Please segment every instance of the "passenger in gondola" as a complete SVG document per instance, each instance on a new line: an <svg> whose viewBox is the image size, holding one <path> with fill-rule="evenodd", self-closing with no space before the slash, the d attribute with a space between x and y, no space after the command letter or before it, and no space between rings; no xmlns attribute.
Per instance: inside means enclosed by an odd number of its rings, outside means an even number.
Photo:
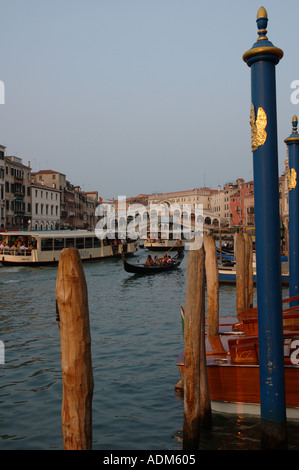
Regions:
<svg viewBox="0 0 299 470"><path fill-rule="evenodd" d="M166 264L171 264L171 257L167 255L166 258Z"/></svg>
<svg viewBox="0 0 299 470"><path fill-rule="evenodd" d="M153 260L151 256L152 255L148 255L147 259L146 260L145 265L150 267L151 266L153 265Z"/></svg>
<svg viewBox="0 0 299 470"><path fill-rule="evenodd" d="M166 263L166 255L163 255L161 259L160 260L160 265L164 266Z"/></svg>
<svg viewBox="0 0 299 470"><path fill-rule="evenodd" d="M161 264L159 259L157 255L156 255L154 259L154 265L158 265L159 266Z"/></svg>

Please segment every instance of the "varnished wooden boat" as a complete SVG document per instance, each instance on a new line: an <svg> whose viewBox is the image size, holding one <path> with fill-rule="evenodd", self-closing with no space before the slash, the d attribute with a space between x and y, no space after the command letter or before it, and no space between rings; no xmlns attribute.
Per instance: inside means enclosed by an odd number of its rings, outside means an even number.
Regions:
<svg viewBox="0 0 299 470"><path fill-rule="evenodd" d="M159 265L147 266L143 264L136 264L128 263L124 258L124 267L125 271L129 273L140 274L145 275L143 274L150 275L155 274L163 272L169 272L174 270L178 268L180 265L184 257L184 254L182 253L179 258L177 254L177 256L173 257L170 264L166 264L161 266Z"/></svg>
<svg viewBox="0 0 299 470"><path fill-rule="evenodd" d="M257 329L257 309L251 309L244 313L244 317L241 322L231 318L219 325L219 335L215 337L206 337L206 359L209 388L212 409L216 411L238 413L260 414L259 352ZM299 335L299 307L291 307L283 310L284 363L285 367L285 378L286 410L288 418L299 418L299 363L299 351L298 347ZM183 391L184 369L184 353L183 350L176 361L180 372L181 379L175 387ZM291 299L285 299L285 303Z"/></svg>

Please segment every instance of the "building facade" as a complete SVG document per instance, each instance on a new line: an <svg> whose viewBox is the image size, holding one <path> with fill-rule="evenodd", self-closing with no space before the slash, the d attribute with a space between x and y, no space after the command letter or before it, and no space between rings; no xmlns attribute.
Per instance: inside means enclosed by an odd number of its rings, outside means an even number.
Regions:
<svg viewBox="0 0 299 470"><path fill-rule="evenodd" d="M51 187L46 186L43 184L32 182L31 185L31 206L32 210L31 223L31 229L36 230L49 230L58 229L60 225L60 206L61 190Z"/></svg>
<svg viewBox="0 0 299 470"><path fill-rule="evenodd" d="M211 196L218 190L214 190L207 188L196 188L192 190L181 191L168 193L153 194L148 197L148 204L157 204L166 203L170 205L175 204L182 206L187 205L194 209L199 205L202 205L203 210L210 212L211 210Z"/></svg>
<svg viewBox="0 0 299 470"><path fill-rule="evenodd" d="M218 191L211 196L211 207L213 211L220 215L221 219L221 226L226 227L251 226L254 225L254 188L253 181L246 182L241 177L234 182L226 183L222 189L218 185Z"/></svg>
<svg viewBox="0 0 299 470"><path fill-rule="evenodd" d="M31 179L31 169L29 165L27 166L23 164L21 158L14 156L4 156L5 166L5 227L11 229L28 229L28 224L30 223L31 215L31 195L30 191Z"/></svg>
<svg viewBox="0 0 299 470"><path fill-rule="evenodd" d="M6 212L5 191L5 146L0 145L0 228L4 229L6 222L6 217L5 219Z"/></svg>
<svg viewBox="0 0 299 470"><path fill-rule="evenodd" d="M95 211L98 204L98 191L85 192L81 190L80 186L75 186L66 179L66 175L56 171L50 170L41 170L38 172L33 174L35 184L43 185L59 192L60 196L60 208L59 212L60 216L59 227L61 229L90 229L95 227Z"/></svg>

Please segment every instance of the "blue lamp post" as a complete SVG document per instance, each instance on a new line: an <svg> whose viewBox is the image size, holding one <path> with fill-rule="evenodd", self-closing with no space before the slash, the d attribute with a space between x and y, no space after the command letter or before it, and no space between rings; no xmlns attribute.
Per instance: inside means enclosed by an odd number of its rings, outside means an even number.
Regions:
<svg viewBox="0 0 299 470"><path fill-rule="evenodd" d="M289 203L289 280L290 278L289 287L289 293L290 297L299 296L299 186L297 183L297 175L299 175L299 135L297 131L298 121L297 116L293 116L292 123L293 127L291 135L283 141L287 144L288 150L289 169L287 177L288 179ZM299 300L295 300L291 302L291 306L295 306L299 305Z"/></svg>
<svg viewBox="0 0 299 470"><path fill-rule="evenodd" d="M272 44L266 36L268 19L266 10L261 6L257 15L258 39L251 49L244 53L243 59L251 69L251 111L250 115L251 133L251 144L253 155L254 182L256 252L259 355L262 442L268 448L282 448L286 446L287 439L286 434L285 387L284 378L281 280L279 195L279 189L277 133L276 92L275 67L283 56L283 51Z"/></svg>

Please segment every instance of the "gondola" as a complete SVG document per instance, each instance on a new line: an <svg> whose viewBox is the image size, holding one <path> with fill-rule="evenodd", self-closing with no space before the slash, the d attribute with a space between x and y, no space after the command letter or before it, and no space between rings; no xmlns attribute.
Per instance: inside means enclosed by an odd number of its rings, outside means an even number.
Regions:
<svg viewBox="0 0 299 470"><path fill-rule="evenodd" d="M155 274L163 272L168 272L177 269L180 265L184 257L185 256L182 252L179 256L177 255L173 258L172 259L170 264L162 265L164 266L155 265L148 267L150 266L146 266L143 264L134 264L128 263L125 259L123 260L124 264L124 268L126 272L130 273L141 274Z"/></svg>

